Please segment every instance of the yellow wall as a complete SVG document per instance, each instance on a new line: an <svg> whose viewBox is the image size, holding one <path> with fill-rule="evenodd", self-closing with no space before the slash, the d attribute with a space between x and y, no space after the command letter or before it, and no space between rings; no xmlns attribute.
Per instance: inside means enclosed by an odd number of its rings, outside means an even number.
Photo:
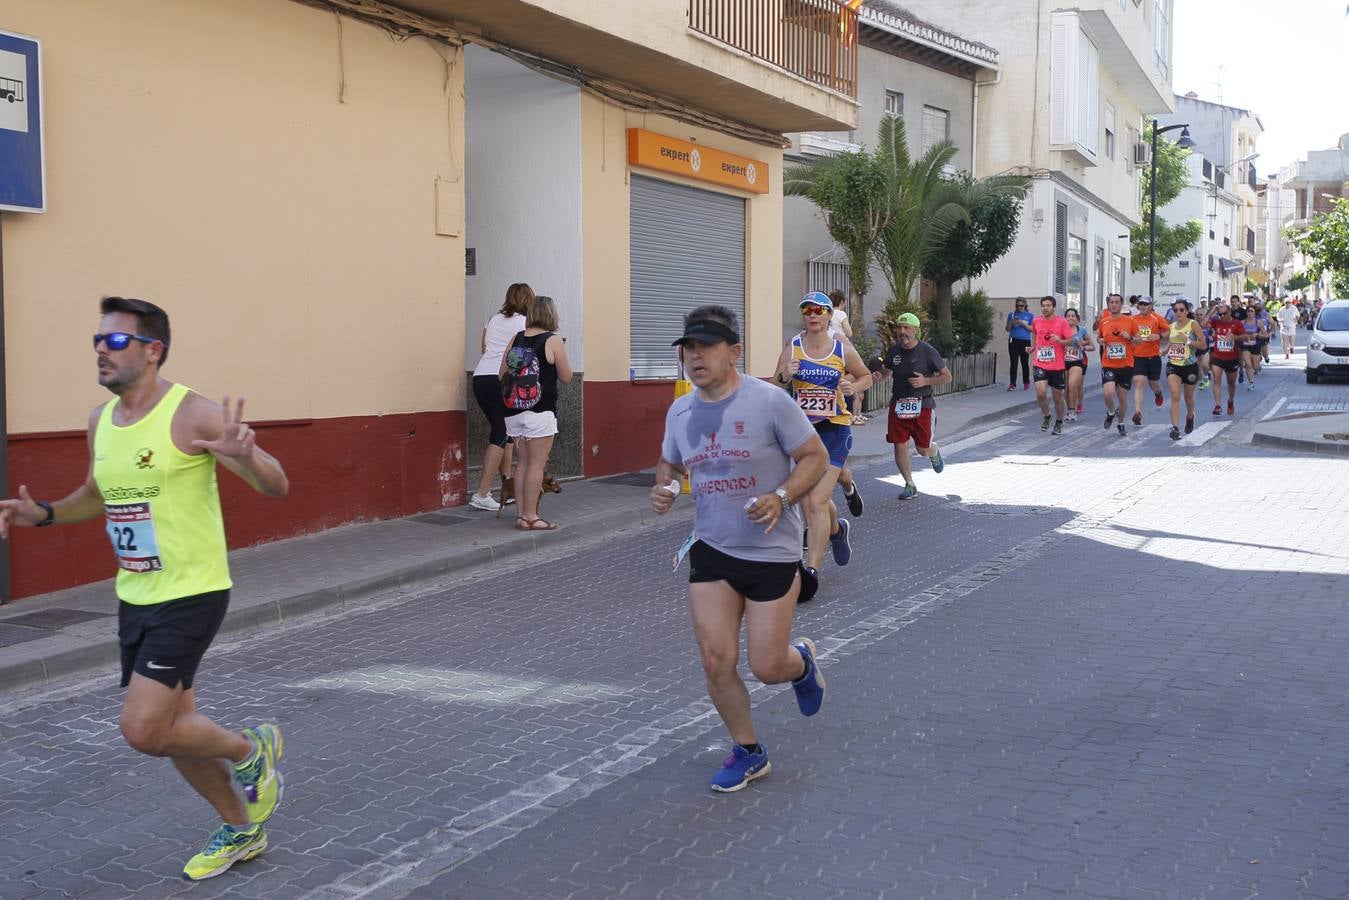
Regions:
<svg viewBox="0 0 1349 900"><path fill-rule="evenodd" d="M159 303L171 314L175 337L165 375L212 394L246 395L251 419L315 418L463 408L463 239L436 235L436 178L452 181L443 194L462 209L462 61L445 71L460 51L418 39L396 44L376 28L342 20L345 102L339 103L338 28L334 16L285 0L1 0L0 25L42 40L49 212L41 215L4 214L4 238L9 426L12 433L81 428L90 407L108 396L97 384L89 338L97 323L97 301L104 293L137 296Z"/></svg>
<svg viewBox="0 0 1349 900"><path fill-rule="evenodd" d="M639 173L747 198L746 287L746 366L750 375L771 376L781 345L782 242L783 238L782 151L658 116L627 112L588 94L582 94L582 178L583 281L585 306L586 381L626 381L629 377L630 280L629 275L629 193L626 128L639 127L768 163L771 188L767 194L754 195L644 169Z"/></svg>

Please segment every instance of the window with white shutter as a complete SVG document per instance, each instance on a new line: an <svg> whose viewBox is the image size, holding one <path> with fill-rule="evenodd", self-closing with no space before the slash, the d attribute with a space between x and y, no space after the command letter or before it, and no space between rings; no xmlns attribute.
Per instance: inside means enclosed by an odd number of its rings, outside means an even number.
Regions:
<svg viewBox="0 0 1349 900"><path fill-rule="evenodd" d="M1050 73L1050 144L1054 149L1078 151L1089 163L1094 163L1100 142L1099 136L1101 112L1099 51L1082 29L1076 12L1054 13L1051 20Z"/></svg>
<svg viewBox="0 0 1349 900"><path fill-rule="evenodd" d="M921 145L923 154L939 143L949 138L949 111L925 105L922 111L922 138Z"/></svg>
<svg viewBox="0 0 1349 900"><path fill-rule="evenodd" d="M1061 295L1066 294L1067 286L1068 250L1068 228L1067 224L1068 208L1066 203L1056 203L1055 214L1055 254L1054 293Z"/></svg>
<svg viewBox="0 0 1349 900"><path fill-rule="evenodd" d="M1075 16L1056 14L1052 17L1050 64L1050 142L1054 147L1070 143L1072 133L1070 112L1073 108L1073 97L1076 92L1076 56L1070 52L1071 37L1077 30Z"/></svg>

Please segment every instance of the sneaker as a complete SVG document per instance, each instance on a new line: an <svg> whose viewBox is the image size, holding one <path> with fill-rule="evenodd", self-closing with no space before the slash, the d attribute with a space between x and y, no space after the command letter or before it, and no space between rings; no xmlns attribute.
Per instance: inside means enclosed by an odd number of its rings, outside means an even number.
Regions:
<svg viewBox="0 0 1349 900"><path fill-rule="evenodd" d="M1045 415L1042 420L1041 426L1040 427L1043 432L1049 429L1051 421L1051 416Z"/></svg>
<svg viewBox="0 0 1349 900"><path fill-rule="evenodd" d="M487 511L496 511L500 509L501 505L489 495L483 496L473 493L469 502L469 505L474 508Z"/></svg>
<svg viewBox="0 0 1349 900"><path fill-rule="evenodd" d="M1015 392L1016 388L1014 381L1013 383L1010 383L1007 390L1010 392Z"/></svg>
<svg viewBox="0 0 1349 900"><path fill-rule="evenodd" d="M813 599L818 591L819 584L818 571L812 567L801 564L800 569L801 584L797 604L806 603Z"/></svg>
<svg viewBox="0 0 1349 900"><path fill-rule="evenodd" d="M1234 415L1235 412L1234 403L1235 402L1229 401L1226 408L1226 413L1229 415Z"/></svg>
<svg viewBox="0 0 1349 900"><path fill-rule="evenodd" d="M1191 416L1186 418L1184 430L1185 434L1189 434L1193 432L1194 426L1194 418Z"/></svg>
<svg viewBox="0 0 1349 900"><path fill-rule="evenodd" d="M1164 403L1163 399L1163 395L1160 393L1154 393L1154 405L1157 407L1161 407Z"/></svg>
<svg viewBox="0 0 1349 900"><path fill-rule="evenodd" d="M1079 416L1084 413L1084 406L1080 404L1076 408L1076 412Z"/></svg>
<svg viewBox="0 0 1349 900"><path fill-rule="evenodd" d="M1071 422L1075 420L1075 413L1073 409L1070 408L1066 411L1064 421Z"/></svg>
<svg viewBox="0 0 1349 900"><path fill-rule="evenodd" d="M268 847L265 829L257 823L246 829L238 829L223 823L210 837L202 851L190 858L182 870L182 878L191 881L198 881L217 876L228 870L235 862L250 860L262 853Z"/></svg>
<svg viewBox="0 0 1349 900"><path fill-rule="evenodd" d="M1222 406L1216 403L1212 411L1212 415L1222 415Z"/></svg>
<svg viewBox="0 0 1349 900"><path fill-rule="evenodd" d="M1108 430L1111 426L1113 422L1115 414L1114 412L1108 411L1106 415L1103 428Z"/></svg>
<svg viewBox="0 0 1349 900"><path fill-rule="evenodd" d="M944 469L944 462L939 450L935 449L929 459L931 464L932 470L936 473L941 473Z"/></svg>
<svg viewBox="0 0 1349 900"><path fill-rule="evenodd" d="M1254 391L1256 386L1253 378L1248 384L1248 391Z"/></svg>
<svg viewBox="0 0 1349 900"><path fill-rule="evenodd" d="M1132 417L1133 424L1136 426L1141 426L1143 420L1142 415L1140 411L1134 413Z"/></svg>
<svg viewBox="0 0 1349 900"><path fill-rule="evenodd" d="M1173 441L1177 441L1181 439L1181 433L1179 428L1174 426L1170 429L1169 436Z"/></svg>
<svg viewBox="0 0 1349 900"><path fill-rule="evenodd" d="M1197 386L1197 390L1208 390L1211 386L1211 382L1210 378L1206 377L1201 379Z"/></svg>
<svg viewBox="0 0 1349 900"><path fill-rule="evenodd" d="M851 559L851 549L849 541L850 526L846 519L840 518L838 522L838 531L830 536L830 544L835 563L840 566L846 566Z"/></svg>
<svg viewBox="0 0 1349 900"><path fill-rule="evenodd" d="M845 490L845 498L849 511L855 518L862 516L864 508L863 500L855 482L853 482L851 494Z"/></svg>
<svg viewBox="0 0 1349 900"><path fill-rule="evenodd" d="M813 641L808 638L798 638L793 645L801 654L807 668L802 676L791 683L797 699L798 705L803 716L812 716L818 712L823 702L825 694L825 682L816 662L816 650Z"/></svg>
<svg viewBox="0 0 1349 900"><path fill-rule="evenodd" d="M712 779L709 785L714 792L730 793L741 790L754 780L769 775L771 767L765 747L759 743L759 752L752 754L736 743L730 754L724 759L722 768Z"/></svg>
<svg viewBox="0 0 1349 900"><path fill-rule="evenodd" d="M915 498L918 494L916 485L907 482L899 495L899 499L906 500Z"/></svg>
<svg viewBox="0 0 1349 900"><path fill-rule="evenodd" d="M1063 425L1062 421L1056 421L1053 426L1051 433L1053 435L1062 435Z"/></svg>
<svg viewBox="0 0 1349 900"><path fill-rule="evenodd" d="M1238 383L1244 383L1245 379L1245 375L1244 370L1239 371L1239 376Z"/></svg>
<svg viewBox="0 0 1349 900"><path fill-rule="evenodd" d="M1023 386L1023 391L1029 391L1030 389L1030 384L1028 383L1024 383Z"/></svg>
<svg viewBox="0 0 1349 900"><path fill-rule="evenodd" d="M283 796L283 781L277 766L283 755L284 742L279 728L271 723L244 729L243 733L253 743L255 751L251 760L234 767L234 778L243 790L245 808L250 821L255 824L264 822L271 817Z"/></svg>
<svg viewBox="0 0 1349 900"><path fill-rule="evenodd" d="M1127 433L1125 425L1122 422L1116 425L1117 431L1120 436L1125 436Z"/></svg>

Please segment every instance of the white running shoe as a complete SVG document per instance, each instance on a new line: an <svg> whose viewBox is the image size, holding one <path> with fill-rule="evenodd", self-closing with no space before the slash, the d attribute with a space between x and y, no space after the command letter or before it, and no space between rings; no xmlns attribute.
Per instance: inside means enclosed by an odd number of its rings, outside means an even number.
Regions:
<svg viewBox="0 0 1349 900"><path fill-rule="evenodd" d="M470 498L469 505L474 508L487 511L496 511L500 509L500 504L490 496L480 496L475 493Z"/></svg>

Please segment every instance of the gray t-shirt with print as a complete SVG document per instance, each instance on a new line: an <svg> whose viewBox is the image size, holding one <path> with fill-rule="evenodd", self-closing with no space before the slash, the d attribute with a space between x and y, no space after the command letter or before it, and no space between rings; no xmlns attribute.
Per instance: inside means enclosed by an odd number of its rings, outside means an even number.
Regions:
<svg viewBox="0 0 1349 900"><path fill-rule="evenodd" d="M762 562L794 562L800 559L804 524L798 506L790 507L771 534L764 534L765 526L751 521L744 507L749 499L777 489L788 477L794 464L791 455L816 434L808 419L787 393L763 381L741 375L741 385L732 396L715 403L703 401L696 392L679 397L667 412L662 457L689 469L695 508L695 532L699 540L721 552L743 560Z"/></svg>

